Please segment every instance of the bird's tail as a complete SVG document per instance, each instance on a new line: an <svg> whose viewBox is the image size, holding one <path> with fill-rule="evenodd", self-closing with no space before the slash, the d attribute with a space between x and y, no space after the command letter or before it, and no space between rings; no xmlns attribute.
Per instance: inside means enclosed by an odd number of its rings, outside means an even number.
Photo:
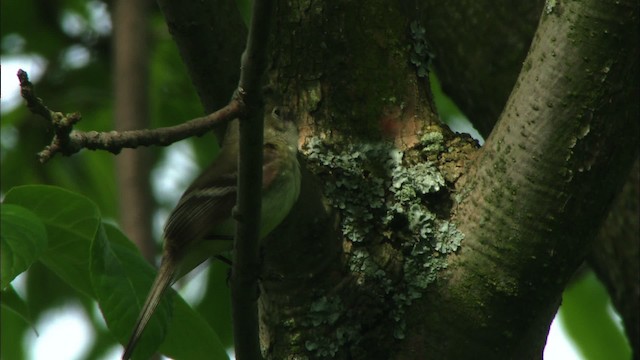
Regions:
<svg viewBox="0 0 640 360"><path fill-rule="evenodd" d="M169 258L163 258L160 268L145 302L141 312L138 318L132 334L125 348L122 358L124 360L130 359L135 348L145 328L156 309L163 295L167 289L172 284L176 269L174 261Z"/></svg>

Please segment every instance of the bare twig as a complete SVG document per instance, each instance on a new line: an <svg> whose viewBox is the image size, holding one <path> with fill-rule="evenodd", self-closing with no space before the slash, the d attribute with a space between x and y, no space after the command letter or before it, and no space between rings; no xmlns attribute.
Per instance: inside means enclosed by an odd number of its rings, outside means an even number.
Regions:
<svg viewBox="0 0 640 360"><path fill-rule="evenodd" d="M77 113L65 114L53 111L46 107L42 101L36 96L33 85L28 78L28 74L22 70L18 70L18 76L20 83L22 96L26 101L28 107L32 113L42 116L52 124L54 129L54 136L50 144L38 154L40 162L44 163L58 153L68 156L80 151L84 148L92 150L106 150L115 154L119 153L121 149L155 145L165 146L192 136L200 136L207 132L217 125L243 115L245 111L245 106L242 100L236 96L224 107L206 116L193 119L175 126L153 129L135 130L116 132L117 131L104 132L90 131L86 132L73 130L73 125L81 120L81 115Z"/></svg>
<svg viewBox="0 0 640 360"><path fill-rule="evenodd" d="M27 73L20 68L17 73L18 78L20 82L21 90L21 95L26 101L28 107L32 113L39 115L52 122L52 116L53 112L46 107L43 103L42 100L35 95L35 91L33 85L29 80Z"/></svg>

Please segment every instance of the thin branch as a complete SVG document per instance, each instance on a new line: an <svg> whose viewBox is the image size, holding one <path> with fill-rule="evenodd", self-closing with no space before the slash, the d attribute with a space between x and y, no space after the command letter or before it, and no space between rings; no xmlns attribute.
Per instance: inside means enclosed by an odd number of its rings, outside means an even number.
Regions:
<svg viewBox="0 0 640 360"><path fill-rule="evenodd" d="M256 0L253 4L251 23L245 51L242 56L238 94L244 101L247 106L246 116L240 119L239 173L237 207L235 215L237 220L236 239L234 246L234 255L231 280L232 310L234 329L235 354L238 360L261 359L258 329L258 311L257 307L258 289L258 278L260 270L259 245L262 174L263 112L261 89L261 78L265 69L269 28L272 6L272 0Z"/></svg>
<svg viewBox="0 0 640 360"><path fill-rule="evenodd" d="M33 84L29 81L28 74L20 68L17 73L18 78L20 82L21 92L21 96L26 100L29 110L33 113L39 115L52 122L53 122L53 112L44 105L41 99L36 96L35 91Z"/></svg>
<svg viewBox="0 0 640 360"><path fill-rule="evenodd" d="M51 110L45 106L42 100L36 96L33 84L29 81L27 72L19 70L17 75L20 81L21 94L31 112L44 118L52 124L54 129L54 136L50 144L38 154L39 160L44 163L58 153L68 156L80 151L84 148L92 150L104 150L117 154L121 149L155 145L165 146L192 136L200 136L211 130L215 126L243 115L245 111L243 100L236 96L224 107L206 116L193 119L175 126L153 129L102 132L92 131L85 132L73 130L73 126L83 117L78 113L65 114Z"/></svg>

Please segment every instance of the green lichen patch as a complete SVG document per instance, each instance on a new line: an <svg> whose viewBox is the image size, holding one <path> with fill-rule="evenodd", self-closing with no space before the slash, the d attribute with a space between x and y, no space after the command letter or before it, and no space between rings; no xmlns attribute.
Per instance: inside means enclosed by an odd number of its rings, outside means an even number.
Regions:
<svg viewBox="0 0 640 360"><path fill-rule="evenodd" d="M318 328L326 325L331 326L335 329L332 336L323 336L319 335L305 341L305 348L310 352L314 354L314 358L330 358L334 356L340 348L356 339L361 330L360 325L357 321L353 321L352 316L345 307L341 299L336 296L328 297L322 296L312 303L303 324L310 328Z"/></svg>
<svg viewBox="0 0 640 360"><path fill-rule="evenodd" d="M316 137L309 139L303 150L311 170L323 180L326 198L339 214L341 229L349 251L347 264L355 287L367 295L358 294L355 306L346 306L342 310L334 306L331 314L319 313L326 325L335 319L339 324L340 334L336 333L333 341L326 339L310 340L307 349L320 357L332 356L334 350L345 344L355 345L362 329L369 329L382 323L393 324L395 337L401 340L405 335L405 312L408 306L418 299L435 279L439 271L446 267L446 255L457 250L464 237L442 212L436 211L438 199L450 199L448 184L433 159L445 149L442 133L430 132L423 135L420 143L406 154L386 143L364 144L340 144L328 142ZM322 300L320 309L329 306ZM310 324L318 323L310 315ZM317 309L311 309L310 314L318 314ZM353 302L344 298L338 303ZM372 320L371 309L377 309Z"/></svg>
<svg viewBox="0 0 640 360"><path fill-rule="evenodd" d="M410 34L412 42L411 45L411 50L410 59L411 63L416 69L418 77L425 78L428 76L428 70L432 60L435 56L432 49L428 43L426 37L426 29L416 21L410 23Z"/></svg>

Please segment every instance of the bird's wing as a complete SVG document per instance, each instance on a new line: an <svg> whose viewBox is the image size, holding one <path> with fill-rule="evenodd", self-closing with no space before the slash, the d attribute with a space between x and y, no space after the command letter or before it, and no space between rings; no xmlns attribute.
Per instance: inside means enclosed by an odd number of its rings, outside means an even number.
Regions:
<svg viewBox="0 0 640 360"><path fill-rule="evenodd" d="M227 233L228 229L218 229L224 222L231 219L232 211L236 201L237 191L237 172L216 177L209 182L188 189L170 215L165 226L164 234L166 245L170 247L167 251L174 254L179 254L179 249L187 249L191 242L216 236L227 237L234 233ZM224 232L217 234L211 233L216 230Z"/></svg>

